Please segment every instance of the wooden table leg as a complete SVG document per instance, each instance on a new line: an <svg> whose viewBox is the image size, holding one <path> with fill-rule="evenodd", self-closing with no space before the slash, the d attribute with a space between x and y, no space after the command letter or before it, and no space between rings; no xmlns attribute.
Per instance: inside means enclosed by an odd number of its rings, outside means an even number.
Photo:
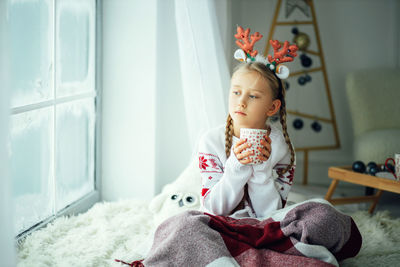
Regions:
<svg viewBox="0 0 400 267"><path fill-rule="evenodd" d="M334 179L334 181L333 179L328 190L325 197L325 200L330 201L333 194L335 190L338 183L338 180Z"/></svg>
<svg viewBox="0 0 400 267"><path fill-rule="evenodd" d="M376 194L374 195L375 199L371 205L368 212L371 214L372 214L381 196L383 192L382 190L378 190Z"/></svg>

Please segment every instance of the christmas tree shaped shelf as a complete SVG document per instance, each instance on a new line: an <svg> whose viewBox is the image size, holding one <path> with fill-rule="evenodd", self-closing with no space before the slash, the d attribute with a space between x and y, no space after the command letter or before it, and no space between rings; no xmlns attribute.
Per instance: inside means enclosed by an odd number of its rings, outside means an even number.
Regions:
<svg viewBox="0 0 400 267"><path fill-rule="evenodd" d="M273 53L269 40L288 40L292 43L296 43L299 47L298 56L295 61L290 64L290 76L285 82L287 90L286 97L288 131L296 152L303 151L304 155L303 184L308 184L308 157L309 151L320 150L336 149L340 147L340 143L333 105L328 81L324 57L319 34L318 25L316 20L315 9L312 0L285 0L285 12L281 12L282 0L278 0L266 45L264 56Z"/></svg>

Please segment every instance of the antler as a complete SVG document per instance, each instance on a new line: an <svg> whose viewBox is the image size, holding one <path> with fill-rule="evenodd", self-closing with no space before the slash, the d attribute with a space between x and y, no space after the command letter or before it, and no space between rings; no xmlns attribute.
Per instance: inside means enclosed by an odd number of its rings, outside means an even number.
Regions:
<svg viewBox="0 0 400 267"><path fill-rule="evenodd" d="M287 41L284 42L283 48L280 52L279 50L281 47L280 41L276 40L270 40L270 44L272 45L274 52L274 58L270 55L268 55L268 60L271 64L274 61L278 64L285 62L290 62L294 60L295 59L293 58L297 56L296 50L297 52L298 48L295 44L289 46L289 42Z"/></svg>
<svg viewBox="0 0 400 267"><path fill-rule="evenodd" d="M249 42L249 36L250 28L247 28L244 32L244 30L241 26L237 26L237 34L233 35L238 39L236 43L246 54L250 54L250 56L255 57L259 51L255 50L253 52L253 47L255 43L263 37L259 32L256 32L250 36L251 38L251 42Z"/></svg>

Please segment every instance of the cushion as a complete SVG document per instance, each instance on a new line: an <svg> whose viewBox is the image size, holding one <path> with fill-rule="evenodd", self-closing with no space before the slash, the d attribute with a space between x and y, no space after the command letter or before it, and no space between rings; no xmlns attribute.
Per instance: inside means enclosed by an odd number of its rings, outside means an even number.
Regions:
<svg viewBox="0 0 400 267"><path fill-rule="evenodd" d="M363 133L373 130L382 129L389 129L400 128L400 115L400 69L388 69L382 68L378 69L361 70L348 74L346 82L346 88L350 111L352 116L354 135L357 137Z"/></svg>
<svg viewBox="0 0 400 267"><path fill-rule="evenodd" d="M367 164L368 162L372 161L383 164L388 156L393 158L395 153L400 153L400 128L398 129L393 129L377 130L368 132L361 135L355 139L354 146L354 154L355 160L360 160Z"/></svg>

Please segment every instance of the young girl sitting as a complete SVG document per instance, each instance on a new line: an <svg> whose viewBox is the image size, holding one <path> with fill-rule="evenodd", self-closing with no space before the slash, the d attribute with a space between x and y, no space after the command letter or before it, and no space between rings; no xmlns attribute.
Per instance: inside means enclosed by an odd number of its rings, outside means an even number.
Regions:
<svg viewBox="0 0 400 267"><path fill-rule="evenodd" d="M281 80L289 75L288 69L279 63L292 61L296 54L297 47L285 42L282 51L279 41L270 42L274 48L274 57L269 56L267 60L257 55L257 51L252 51L254 42L262 37L259 33L252 34L250 43L248 39L249 31L238 27L238 32L235 37L244 41L236 43L242 48L235 52L235 58L244 62L236 68L232 77L229 95L229 113L226 124L210 130L203 136L199 144L199 166L202 179L202 203L203 211L188 211L167 219L157 229L151 249L145 260L132 262L131 266L332 266L338 266L338 261L355 256L361 247L361 236L352 218L339 212L327 201L320 199L311 200L284 207L292 184L295 166L295 153L287 132L286 120L285 90ZM250 156L255 152L245 150L253 145L240 137L240 128L265 129L267 133L258 148L260 164L254 164ZM279 111L282 131L266 121Z"/></svg>
<svg viewBox="0 0 400 267"><path fill-rule="evenodd" d="M265 64L258 62L250 62L239 65L232 77L229 95L229 113L226 125L211 130L204 135L199 145L199 164L202 177L202 203L206 211L218 215L229 215L234 218L249 217L265 217L272 211L282 208L285 204L292 183L295 165L295 154L286 129L285 95L282 83ZM243 151L253 145L240 138L240 128L268 129L270 133L261 143L263 147L259 149L261 153L259 158L264 163L256 165L249 165L252 161L250 156L254 151ZM272 125L266 124L268 118L274 115L279 111L283 131ZM279 177L274 176L275 171Z"/></svg>

